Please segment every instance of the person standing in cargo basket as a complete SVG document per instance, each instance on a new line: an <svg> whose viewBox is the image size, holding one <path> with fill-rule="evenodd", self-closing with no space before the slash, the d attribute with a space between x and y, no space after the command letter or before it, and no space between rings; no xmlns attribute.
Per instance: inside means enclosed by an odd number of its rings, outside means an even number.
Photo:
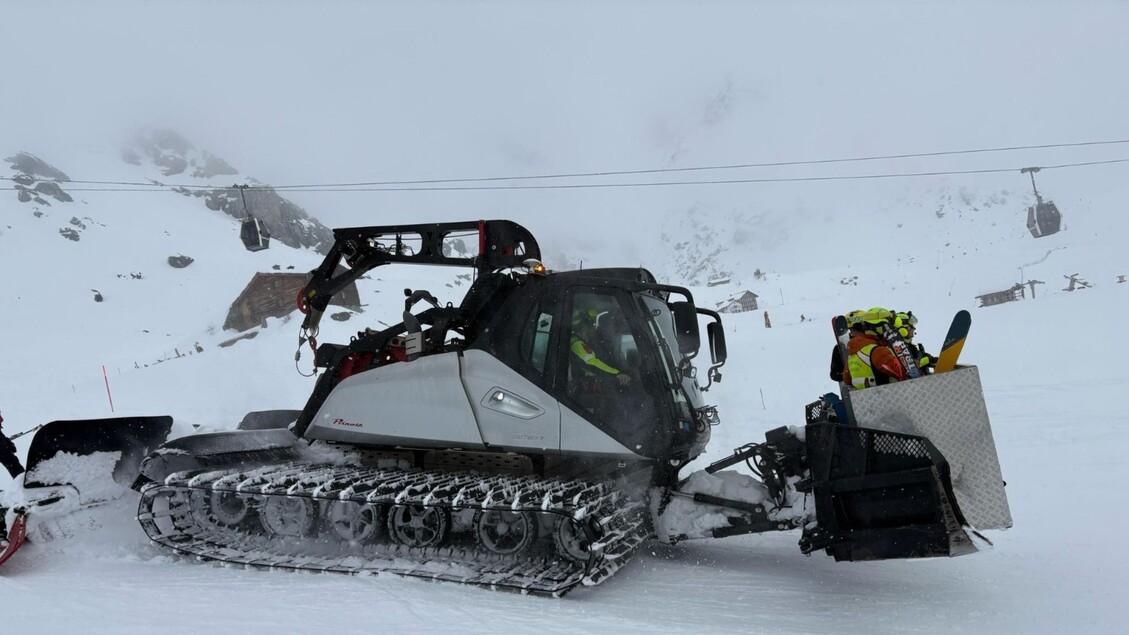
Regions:
<svg viewBox="0 0 1129 635"><path fill-rule="evenodd" d="M918 321L911 311L897 312L893 323L894 327L909 346L917 363L922 375L931 373L936 365L936 358L928 354L922 345L913 343L916 332L916 325Z"/></svg>
<svg viewBox="0 0 1129 635"><path fill-rule="evenodd" d="M906 379L905 370L897 357L881 338L878 328L883 324L892 321L896 314L888 310L876 307L864 312L853 312L848 318L852 336L848 343L847 352L847 367L842 375L844 383L856 390Z"/></svg>

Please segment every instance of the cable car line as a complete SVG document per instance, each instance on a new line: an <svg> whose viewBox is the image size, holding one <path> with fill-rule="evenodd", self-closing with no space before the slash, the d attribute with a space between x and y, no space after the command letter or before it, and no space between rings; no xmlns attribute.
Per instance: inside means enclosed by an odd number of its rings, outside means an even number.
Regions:
<svg viewBox="0 0 1129 635"><path fill-rule="evenodd" d="M478 182L617 176L703 171L828 164L945 156L1025 150L1122 144L1129 143L1129 139L1121 140L1019 146L919 153L910 153L843 158L755 163L630 170L515 176L478 177L470 178L412 180L278 186L274 189L297 189L311 187L351 187Z"/></svg>
<svg viewBox="0 0 1129 635"><path fill-rule="evenodd" d="M674 181L558 184L455 186L433 187L355 187L309 186L305 189L291 189L290 192L415 192L466 191L557 190L582 189L657 187L741 184L866 180L1005 173L1020 172L1023 167L967 170L947 170L922 172L816 176ZM165 192L176 188L173 186L155 186L147 183L145 188L67 188L66 192ZM1113 159L1040 166L1042 170L1048 170L1124 163L1129 162L1129 158ZM209 186L201 185L196 187L209 190L237 189L230 186ZM247 186L246 190L271 190L271 186ZM13 190L18 188L7 187L2 189Z"/></svg>
<svg viewBox="0 0 1129 635"><path fill-rule="evenodd" d="M377 181L360 182L297 184L269 186L244 185L245 189L312 191L340 191L332 188L354 188L413 185L434 185L452 183L467 183L574 178L586 178L741 169L829 164L976 154L1028 150L1129 144L1129 139L1013 146L930 152L880 155L825 159L664 168L546 174L536 175ZM95 180L67 180L45 179L41 181L87 185L110 185L146 188L222 189L214 185L190 184L164 184L151 181L144 182ZM735 180L716 181L718 183L743 182L768 182L794 180L812 180L811 179ZM19 177L0 177L5 180L14 180ZM670 182L670 184L687 184L692 182ZM862 178L887 178L876 176L870 176ZM833 180L842 180L839 176Z"/></svg>

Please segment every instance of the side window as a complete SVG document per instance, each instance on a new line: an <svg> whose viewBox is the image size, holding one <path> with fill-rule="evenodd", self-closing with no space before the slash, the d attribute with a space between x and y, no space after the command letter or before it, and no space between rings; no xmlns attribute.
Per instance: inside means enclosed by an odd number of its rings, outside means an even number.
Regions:
<svg viewBox="0 0 1129 635"><path fill-rule="evenodd" d="M531 354L530 359L534 369L540 373L544 373L547 354L548 350L550 333L553 321L553 317L551 314L538 311L534 326Z"/></svg>
<svg viewBox="0 0 1129 635"><path fill-rule="evenodd" d="M548 374L550 343L553 326L556 321L554 315L558 304L554 295L542 299L533 307L522 330L519 349L519 354L525 368L525 373L532 376L535 381L543 381Z"/></svg>

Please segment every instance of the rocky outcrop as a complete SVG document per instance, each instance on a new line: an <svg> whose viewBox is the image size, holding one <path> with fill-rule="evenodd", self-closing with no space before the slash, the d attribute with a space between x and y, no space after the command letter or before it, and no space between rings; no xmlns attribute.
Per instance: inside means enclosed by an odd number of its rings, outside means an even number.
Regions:
<svg viewBox="0 0 1129 635"><path fill-rule="evenodd" d="M196 178L207 178L226 175L238 175L238 171L222 159L207 151L198 149L176 132L166 129L142 131L132 143L121 151L123 160L133 165L142 165L146 159L161 170L165 176L187 175Z"/></svg>
<svg viewBox="0 0 1129 635"><path fill-rule="evenodd" d="M667 254L668 278L692 286L706 286L710 280L732 277L734 271L750 270L757 266L763 266L765 259L758 256L790 238L790 229L779 220L779 215L770 210L708 208L704 206L698 206L687 211L669 214L663 227L662 239Z"/></svg>
<svg viewBox="0 0 1129 635"><path fill-rule="evenodd" d="M187 185L191 179L201 179L200 186L206 186L222 177L240 177L239 172L220 157L196 147L182 136L171 130L148 130L139 134L136 139L122 150L122 159L128 163L139 166L150 165L158 169L162 175L179 177L173 190L185 196L201 199L206 207L241 220L251 215L265 223L272 239L290 247L311 249L326 254L333 242L332 231L307 213L304 209L281 196L271 187L249 178L231 179L243 181L229 186L203 187ZM241 197L240 186L245 187Z"/></svg>
<svg viewBox="0 0 1129 635"><path fill-rule="evenodd" d="M187 267L194 262L194 259L188 256L178 254L175 256L169 256L167 260L169 265L174 268L178 268L178 269Z"/></svg>
<svg viewBox="0 0 1129 635"><path fill-rule="evenodd" d="M6 159L15 173L12 178L18 201L25 203L29 202L49 206L48 198L65 203L73 202L73 198L58 183L70 181L69 177L62 171L36 156L25 152L21 152Z"/></svg>
<svg viewBox="0 0 1129 635"><path fill-rule="evenodd" d="M301 207L281 196L271 187L239 175L238 171L220 157L196 147L182 136L170 130L146 130L121 149L120 156L127 163L144 168L154 168L164 177L175 177L175 184L162 183L161 177L148 179L156 186L171 185L172 190L185 196L200 199L207 208L224 213L238 220L246 219L249 214L265 223L271 238L279 243L295 248L327 253L333 242L332 230L313 218ZM46 207L55 202L69 203L74 200L64 187L71 180L66 173L38 157L25 151L5 159L14 172L11 178L18 201ZM72 221L73 227L60 228L60 235L69 240L78 241L84 228ZM243 181L238 185L227 186L226 182ZM239 185L246 187L241 196ZM40 216L40 209L36 206L35 213Z"/></svg>
<svg viewBox="0 0 1129 635"><path fill-rule="evenodd" d="M253 182L241 193L238 186L208 189L173 188L185 196L200 198L209 209L221 212L242 220L249 215L265 222L272 239L294 248L309 248L321 253L327 253L334 240L331 230L309 216L304 209L277 194L271 187Z"/></svg>

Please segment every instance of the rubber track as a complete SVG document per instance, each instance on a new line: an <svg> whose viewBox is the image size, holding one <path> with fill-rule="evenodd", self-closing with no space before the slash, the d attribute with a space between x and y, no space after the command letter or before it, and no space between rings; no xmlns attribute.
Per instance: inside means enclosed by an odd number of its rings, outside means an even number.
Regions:
<svg viewBox="0 0 1129 635"><path fill-rule="evenodd" d="M509 475L488 475L471 472L436 472L293 463L252 469L177 473L143 490L137 518L153 543L202 559L260 567L351 573L385 572L559 597L579 585L596 585L607 579L628 561L633 551L650 536L645 502L629 498L611 484ZM452 510L473 509L534 512L572 519L590 537L589 561L579 564L562 557L503 556L486 552L469 545L410 548L389 542L351 548L341 543L328 550L324 541L279 538L205 521L191 509L192 492L228 491L249 497L284 496L385 505L405 504L444 507Z"/></svg>

